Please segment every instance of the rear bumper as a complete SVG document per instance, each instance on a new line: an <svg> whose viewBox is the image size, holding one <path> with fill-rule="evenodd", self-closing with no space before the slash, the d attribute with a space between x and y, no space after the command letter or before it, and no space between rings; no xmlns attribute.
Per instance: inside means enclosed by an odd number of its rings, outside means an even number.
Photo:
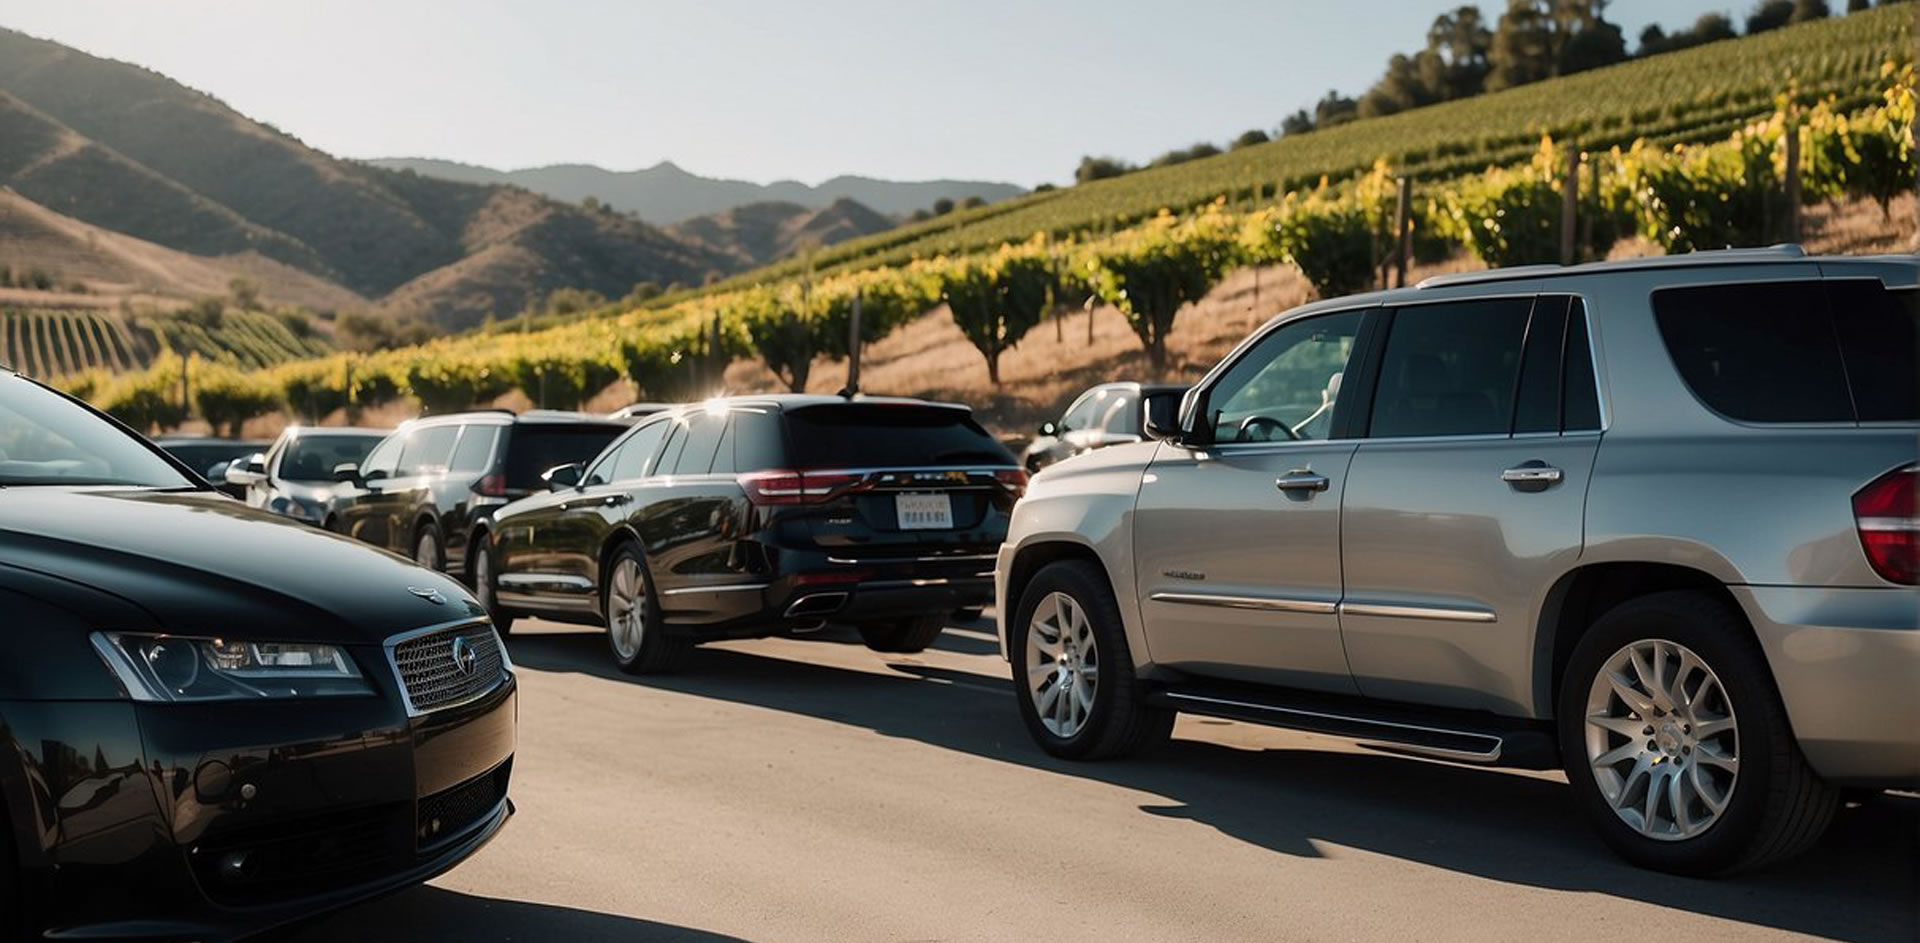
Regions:
<svg viewBox="0 0 1920 943"><path fill-rule="evenodd" d="M1816 772L1839 785L1884 788L1920 787L1920 596L1907 589L1852 589L1733 586L1732 590L1755 628L1800 746Z"/></svg>
<svg viewBox="0 0 1920 943"><path fill-rule="evenodd" d="M993 598L992 554L974 552L891 559L854 559L821 553L784 551L776 555L782 572L770 579L675 587L661 594L669 630L700 640L764 637L817 626L823 622L858 623L898 619L990 605Z"/></svg>

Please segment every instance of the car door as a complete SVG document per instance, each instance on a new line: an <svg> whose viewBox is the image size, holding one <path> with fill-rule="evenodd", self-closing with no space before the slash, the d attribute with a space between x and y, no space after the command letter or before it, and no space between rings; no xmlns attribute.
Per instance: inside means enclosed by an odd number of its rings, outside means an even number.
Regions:
<svg viewBox="0 0 1920 943"><path fill-rule="evenodd" d="M1346 588L1340 616L1348 659L1362 694L1437 705L1525 713L1532 702L1533 619L1555 579L1572 566L1581 552L1586 489L1602 431L1584 305L1567 295L1481 299L1400 308L1386 316L1370 416L1347 478L1341 529Z"/></svg>
<svg viewBox="0 0 1920 943"><path fill-rule="evenodd" d="M1305 317L1270 330L1194 394L1188 421L1211 443L1198 447L1163 442L1142 479L1134 520L1137 587L1152 661L1199 674L1345 693L1355 691L1344 656L1336 611L1342 590L1338 545L1340 507L1354 442L1335 431L1331 439L1315 439L1306 429L1329 388L1336 390L1361 339L1368 312L1357 310Z"/></svg>
<svg viewBox="0 0 1920 943"><path fill-rule="evenodd" d="M672 426L671 420L657 420L641 425L608 447L584 472L579 486L528 498L497 526L503 558L498 588L503 602L519 606L582 612L598 611L598 556L611 530L625 520L632 506L634 492L644 486L647 465Z"/></svg>
<svg viewBox="0 0 1920 943"><path fill-rule="evenodd" d="M743 591L737 571L739 558L732 540L740 533L740 519L745 509L745 492L734 473L733 441L728 435L731 413L703 410L681 415L681 428L669 439L653 472L649 494L637 505L632 519L645 547L648 567L664 611L669 615L708 611L715 587L729 587L721 592ZM719 456L723 444L728 452L724 459Z"/></svg>
<svg viewBox="0 0 1920 943"><path fill-rule="evenodd" d="M335 529L354 538L382 547L390 546L389 519L378 501L384 496L376 491L374 486L392 478L397 470L408 436L406 432L396 432L385 439L371 451L360 467L361 483L356 485L341 484L340 489L350 489L335 497Z"/></svg>
<svg viewBox="0 0 1920 943"><path fill-rule="evenodd" d="M424 516L434 516L433 493L435 484L445 476L459 433L457 424L435 424L412 429L402 451L394 477L368 484L372 508L369 513L383 518L387 540L385 546L398 553L414 557L417 520Z"/></svg>

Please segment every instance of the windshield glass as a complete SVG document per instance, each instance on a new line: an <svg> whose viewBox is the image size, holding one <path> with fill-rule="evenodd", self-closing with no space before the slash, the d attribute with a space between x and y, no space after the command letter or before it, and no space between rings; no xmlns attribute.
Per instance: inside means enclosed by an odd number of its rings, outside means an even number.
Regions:
<svg viewBox="0 0 1920 943"><path fill-rule="evenodd" d="M333 469L340 464L362 465L371 449L385 437L380 434L308 434L295 439L290 443L281 464L280 476L288 481L332 483Z"/></svg>
<svg viewBox="0 0 1920 943"><path fill-rule="evenodd" d="M164 488L192 487L192 482L142 442L50 390L14 375L0 375L0 486L45 485L119 485Z"/></svg>

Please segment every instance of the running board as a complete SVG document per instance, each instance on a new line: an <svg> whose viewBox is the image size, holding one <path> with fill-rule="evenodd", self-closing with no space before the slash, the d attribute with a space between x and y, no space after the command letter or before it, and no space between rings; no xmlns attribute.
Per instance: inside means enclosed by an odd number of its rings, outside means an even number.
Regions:
<svg viewBox="0 0 1920 943"><path fill-rule="evenodd" d="M1182 712L1348 738L1384 751L1465 763L1533 769L1559 768L1557 751L1548 732L1524 721L1511 721L1478 712L1420 708L1356 698L1317 695L1304 692L1227 687L1173 685L1149 689L1147 702Z"/></svg>

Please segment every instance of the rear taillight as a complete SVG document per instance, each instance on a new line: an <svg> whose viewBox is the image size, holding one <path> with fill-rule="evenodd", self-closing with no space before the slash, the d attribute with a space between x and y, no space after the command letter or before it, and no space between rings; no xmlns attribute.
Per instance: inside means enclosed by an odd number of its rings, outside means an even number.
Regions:
<svg viewBox="0 0 1920 943"><path fill-rule="evenodd" d="M1025 494L1029 480L1029 474L1024 469L1002 469L994 471L994 476L998 483L1017 498Z"/></svg>
<svg viewBox="0 0 1920 943"><path fill-rule="evenodd" d="M794 505L823 503L860 483L865 477L859 473L776 470L742 474L737 477L750 502L757 505Z"/></svg>
<svg viewBox="0 0 1920 943"><path fill-rule="evenodd" d="M507 489L504 474L494 473L481 478L473 487L474 493L488 497L505 497Z"/></svg>
<svg viewBox="0 0 1920 943"><path fill-rule="evenodd" d="M1887 473L1854 494L1853 503L1860 540L1870 564L1879 575L1892 582L1911 585L1920 584L1920 502L1916 502L1916 487L1920 485L1920 469L1910 466Z"/></svg>

